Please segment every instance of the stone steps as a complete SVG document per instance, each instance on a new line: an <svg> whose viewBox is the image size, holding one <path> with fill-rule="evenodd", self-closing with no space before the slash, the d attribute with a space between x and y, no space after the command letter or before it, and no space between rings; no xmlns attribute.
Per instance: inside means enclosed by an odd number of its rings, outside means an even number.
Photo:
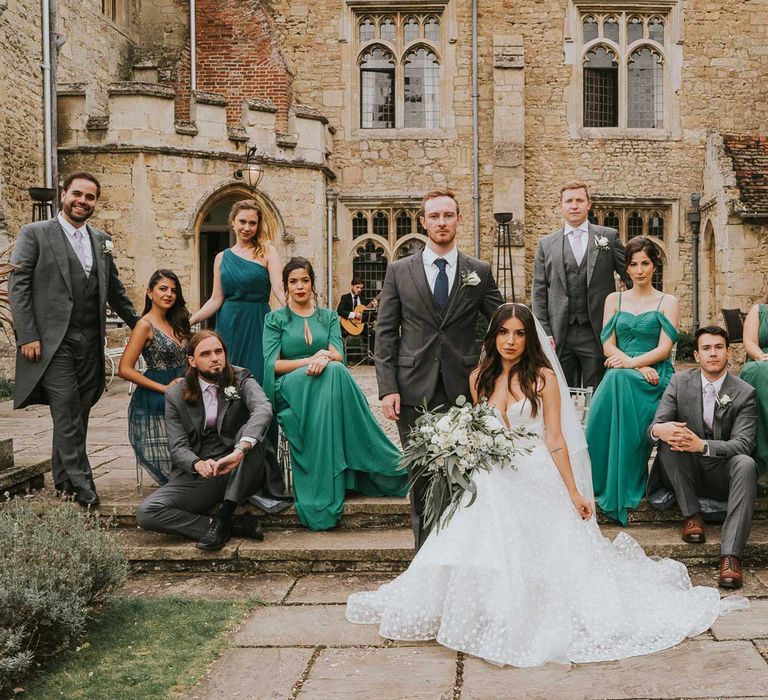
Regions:
<svg viewBox="0 0 768 700"><path fill-rule="evenodd" d="M324 532L314 532L296 529L274 529L267 531L264 542L234 538L219 552L210 553L197 550L191 541L132 528L116 528L112 535L121 543L134 571L233 571L305 573L342 571L395 573L403 570L412 558L413 539L409 528L402 527L340 529ZM707 527L707 543L703 545L689 545L680 540L679 527L668 524L638 524L624 529L617 526L602 526L602 533L613 540L622 530L634 537L649 556L671 557L691 566L716 566L719 560L719 526ZM755 521L745 556L745 562L750 566L768 564L768 521Z"/></svg>
<svg viewBox="0 0 768 700"><path fill-rule="evenodd" d="M346 500L342 519L338 529L410 527L409 503L406 498L387 498L351 497ZM139 498L133 494L113 494L100 491L102 502L99 512L121 527L132 527L136 525L135 513ZM664 512L654 509L644 500L630 515L631 524L655 524L668 523L678 525L682 520L682 515L676 506ZM293 506L278 514L268 514L253 506L247 505L242 508L242 512L250 512L259 517L264 528L269 529L302 528ZM757 502L753 520L768 520L768 497L760 497ZM597 521L602 525L610 525L614 523L600 513Z"/></svg>

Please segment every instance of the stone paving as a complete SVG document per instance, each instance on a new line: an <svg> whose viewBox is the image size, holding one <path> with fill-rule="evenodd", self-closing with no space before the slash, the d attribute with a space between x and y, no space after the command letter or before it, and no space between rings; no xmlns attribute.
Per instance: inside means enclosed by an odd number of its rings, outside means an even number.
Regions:
<svg viewBox="0 0 768 700"><path fill-rule="evenodd" d="M568 666L552 664L532 669L500 668L431 643L402 643L380 638L372 626L351 626L344 619L344 604L350 592L374 588L390 578L385 574L369 575L346 573L297 576L288 574L152 573L131 577L122 594L132 596L168 595L209 599L257 599L262 602L232 634L229 649L208 669L200 669L202 680L183 694L188 700L228 697L239 699L391 699L477 700L532 698L768 698L768 569L748 570L744 594L752 598L751 609L723 618L707 633L661 653L616 662ZM126 416L128 399L126 385L117 379L93 412L88 446L98 489L101 493L135 487L134 459L127 439ZM24 463L48 458L51 438L50 416L44 406L13 413L10 401L0 404L0 434L13 436L17 462ZM394 424L381 420L373 371L369 366L353 370L376 414L392 437L396 438ZM716 582L716 573L711 567L691 572L696 583L710 585Z"/></svg>

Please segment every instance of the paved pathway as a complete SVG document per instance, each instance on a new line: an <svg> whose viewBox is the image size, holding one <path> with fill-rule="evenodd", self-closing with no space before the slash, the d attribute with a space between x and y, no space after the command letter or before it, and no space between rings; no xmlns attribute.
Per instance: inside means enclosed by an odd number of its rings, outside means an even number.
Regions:
<svg viewBox="0 0 768 700"><path fill-rule="evenodd" d="M711 631L658 654L613 662L567 666L552 664L532 669L501 668L431 643L397 643L379 637L374 626L352 626L344 619L344 603L350 592L374 588L388 578L381 575L339 574L290 575L186 574L151 574L130 579L123 594L143 597L170 594L188 597L243 599L257 597L263 602L232 635L231 644L198 685L185 691L184 700L212 700L225 697L238 699L390 700L415 699L446 700L536 698L573 700L579 698L768 698L768 569L753 572L751 578L761 586L750 610L732 614L720 620ZM711 571L693 573L697 583L710 583Z"/></svg>

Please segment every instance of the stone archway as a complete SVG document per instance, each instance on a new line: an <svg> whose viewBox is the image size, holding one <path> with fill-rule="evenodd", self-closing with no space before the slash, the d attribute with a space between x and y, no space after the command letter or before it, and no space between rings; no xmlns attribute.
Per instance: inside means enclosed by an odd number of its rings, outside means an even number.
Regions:
<svg viewBox="0 0 768 700"><path fill-rule="evenodd" d="M716 250L714 228L711 220L707 220L704 228L704 232L700 242L698 267L699 271L698 289L699 303L699 325L706 325L717 320L719 299L717 291L716 260Z"/></svg>
<svg viewBox="0 0 768 700"><path fill-rule="evenodd" d="M283 221L277 208L268 195L260 191L254 192L240 183L223 186L199 200L191 230L195 243L195 252L191 298L196 300L200 306L207 300L212 290L214 256L235 242L228 223L229 211L235 202L245 199L252 199L256 201L262 212L267 237L277 250L281 260L285 260L285 247L288 242Z"/></svg>

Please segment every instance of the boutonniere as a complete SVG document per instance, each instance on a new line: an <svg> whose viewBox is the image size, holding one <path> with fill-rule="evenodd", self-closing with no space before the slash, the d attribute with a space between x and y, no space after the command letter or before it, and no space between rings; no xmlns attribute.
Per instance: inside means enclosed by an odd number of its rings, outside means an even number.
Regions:
<svg viewBox="0 0 768 700"><path fill-rule="evenodd" d="M224 396L228 401L232 401L237 400L241 398L239 393L234 385L231 385L224 388L223 392Z"/></svg>
<svg viewBox="0 0 768 700"><path fill-rule="evenodd" d="M466 271L461 273L461 288L468 287L466 286L472 287L476 286L480 284L481 280L478 274L474 271Z"/></svg>
<svg viewBox="0 0 768 700"><path fill-rule="evenodd" d="M105 239L102 245L102 253L105 255L111 255L114 247L113 242L109 239Z"/></svg>
<svg viewBox="0 0 768 700"><path fill-rule="evenodd" d="M601 251L609 251L610 248L608 238L604 236L596 236L594 240L596 250Z"/></svg>
<svg viewBox="0 0 768 700"><path fill-rule="evenodd" d="M716 399L718 406L722 409L726 408L732 404L732 399L726 394L721 394Z"/></svg>

